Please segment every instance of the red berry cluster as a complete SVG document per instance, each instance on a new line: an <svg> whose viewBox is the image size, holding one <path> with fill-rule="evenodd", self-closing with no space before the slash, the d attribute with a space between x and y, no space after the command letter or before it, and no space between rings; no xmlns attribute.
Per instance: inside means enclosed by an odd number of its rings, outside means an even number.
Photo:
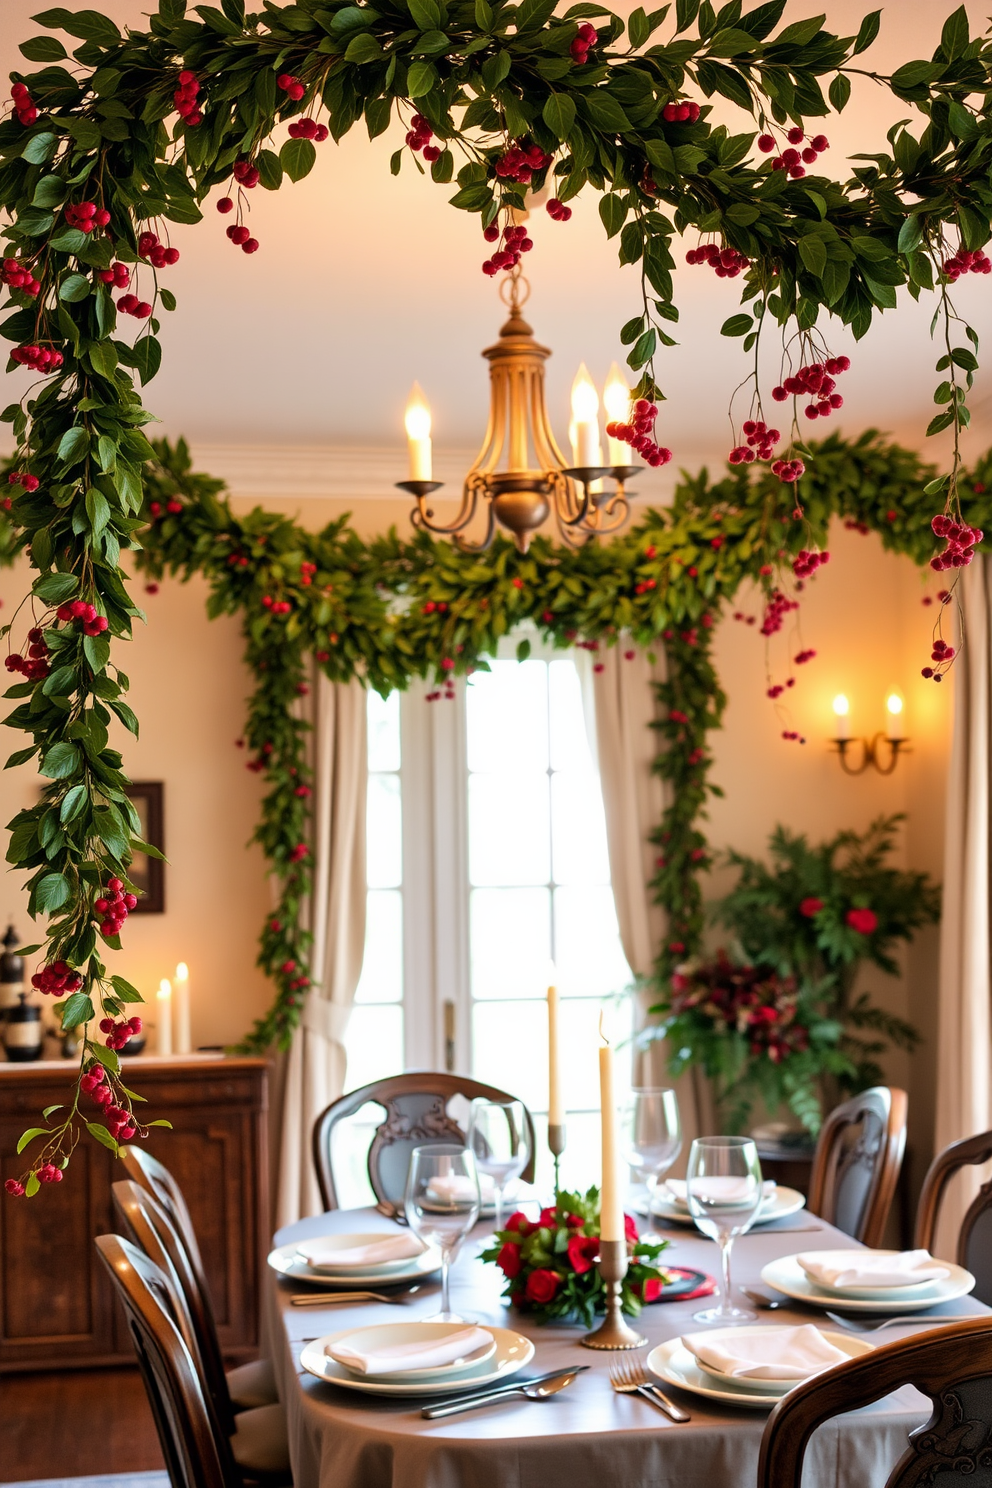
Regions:
<svg viewBox="0 0 992 1488"><path fill-rule="evenodd" d="M506 225L501 234L497 224L492 224L483 231L487 241L493 242L502 237L501 245L482 265L482 271L488 276L493 276L501 270L509 271L519 264L523 253L532 251L533 243L524 226Z"/></svg>
<svg viewBox="0 0 992 1488"><path fill-rule="evenodd" d="M955 521L945 512L932 517L931 526L935 536L945 541L946 545L943 551L930 560L930 567L938 572L953 568L961 568L969 565L974 555L974 546L982 542L984 535L983 531Z"/></svg>
<svg viewBox="0 0 992 1488"><path fill-rule="evenodd" d="M9 355L14 362L45 374L51 373L59 368L63 362L63 354L59 351L31 343L14 349Z"/></svg>
<svg viewBox="0 0 992 1488"><path fill-rule="evenodd" d="M27 659L16 653L7 656L5 663L6 669L11 672L20 672L27 680L37 680L47 677L50 671L49 662L49 651L42 630L32 627L27 637L29 643Z"/></svg>
<svg viewBox="0 0 992 1488"><path fill-rule="evenodd" d="M307 139L320 143L325 142L330 135L327 126L311 118L307 117L289 123L288 133L291 138L302 139Z"/></svg>
<svg viewBox="0 0 992 1488"><path fill-rule="evenodd" d="M7 1178L4 1184L5 1192L12 1197L22 1197L25 1193L24 1185L18 1180L14 1178Z"/></svg>
<svg viewBox="0 0 992 1488"><path fill-rule="evenodd" d="M227 565L231 567L246 568L250 566L250 560L246 555L234 553L230 553L226 559Z"/></svg>
<svg viewBox="0 0 992 1488"><path fill-rule="evenodd" d="M992 273L992 262L982 250L970 251L960 248L957 253L943 262L941 271L952 284L962 275L968 272L986 274Z"/></svg>
<svg viewBox="0 0 992 1488"><path fill-rule="evenodd" d="M101 1020L99 1025L100 1031L106 1035L105 1042L107 1047L117 1051L123 1048L132 1037L140 1033L142 1029L142 1020L136 1016L128 1020L117 1021L109 1017Z"/></svg>
<svg viewBox="0 0 992 1488"><path fill-rule="evenodd" d="M8 479L8 484L18 484L27 492L33 492L39 488L39 480L37 476L26 472L14 471L9 474Z"/></svg>
<svg viewBox="0 0 992 1488"><path fill-rule="evenodd" d="M805 649L797 653L793 659L795 664L800 665L805 664L814 659L817 653L814 649Z"/></svg>
<svg viewBox="0 0 992 1488"><path fill-rule="evenodd" d="M642 397L633 404L631 421L626 423L611 422L606 428L607 436L629 445L641 455L649 466L656 467L666 464L672 459L672 451L658 445L652 436L658 409L656 404Z"/></svg>
<svg viewBox="0 0 992 1488"><path fill-rule="evenodd" d="M300 581L302 586L307 587L312 586L313 578L317 571L317 564L307 561L302 561L300 565Z"/></svg>
<svg viewBox="0 0 992 1488"><path fill-rule="evenodd" d="M945 671L949 666L955 654L955 649L947 644L943 639L938 638L933 641L931 656L931 661L935 663L935 667L923 667L921 674L925 679L932 679L936 682L942 682L942 667Z"/></svg>
<svg viewBox="0 0 992 1488"><path fill-rule="evenodd" d="M444 699L453 701L456 695L454 688L454 682L453 678L449 676L444 679L444 686L443 691L439 686L425 695L425 700L429 702Z"/></svg>
<svg viewBox="0 0 992 1488"><path fill-rule="evenodd" d="M784 379L783 383L773 389L772 396L775 401L784 402L790 396L809 395L813 400L804 410L807 418L827 417L833 411L843 406L843 397L835 391L836 385L835 378L850 368L850 359L844 356L829 359L823 363L813 363L800 367L797 373Z"/></svg>
<svg viewBox="0 0 992 1488"><path fill-rule="evenodd" d="M111 214L105 208L99 208L96 202L86 201L79 203L68 203L64 209L65 222L68 226L87 234L107 225L111 219Z"/></svg>
<svg viewBox="0 0 992 1488"><path fill-rule="evenodd" d="M732 617L734 621L751 625L756 623L754 615L746 615L743 611L738 611L733 613Z"/></svg>
<svg viewBox="0 0 992 1488"><path fill-rule="evenodd" d="M572 215L572 209L556 198L550 198L546 204L546 210L548 214L553 220L565 222L569 221Z"/></svg>
<svg viewBox="0 0 992 1488"><path fill-rule="evenodd" d="M305 87L299 78L293 75L282 73L277 76L277 85L279 89L287 93L290 99L294 101L301 101L305 94Z"/></svg>
<svg viewBox="0 0 992 1488"><path fill-rule="evenodd" d="M98 271L97 278L102 282L115 288L126 289L130 283L130 271L124 263L116 262L106 269Z"/></svg>
<svg viewBox="0 0 992 1488"><path fill-rule="evenodd" d="M258 240L252 236L248 227L242 224L230 226L226 231L228 238L236 245L241 247L243 252L250 254L258 250L259 246Z"/></svg>
<svg viewBox="0 0 992 1488"><path fill-rule="evenodd" d="M819 567L829 562L830 558L830 551L821 551L802 549L795 557L792 564L793 572L797 579L805 579L813 576Z"/></svg>
<svg viewBox="0 0 992 1488"><path fill-rule="evenodd" d="M17 119L23 126L28 127L36 122L38 115L38 110L34 105L27 87L23 82L15 82L11 88L11 94L14 104L14 109Z"/></svg>
<svg viewBox="0 0 992 1488"><path fill-rule="evenodd" d="M678 102L672 101L665 105L662 111L664 121L672 123L687 123L694 124L700 117L700 106L695 102L683 100Z"/></svg>
<svg viewBox="0 0 992 1488"><path fill-rule="evenodd" d="M716 243L708 243L686 252L686 262L692 265L708 263L714 270L717 276L723 278L735 278L744 270L750 267L750 260L729 245L722 248Z"/></svg>
<svg viewBox="0 0 992 1488"><path fill-rule="evenodd" d="M746 444L736 446L728 455L730 464L751 463L756 459L769 460L776 444L780 441L781 435L777 429L769 429L763 421L746 420L741 427L746 440Z"/></svg>
<svg viewBox="0 0 992 1488"><path fill-rule="evenodd" d="M795 483L802 477L805 472L804 462L798 458L791 460L777 460L771 465L772 473L785 483Z"/></svg>
<svg viewBox="0 0 992 1488"><path fill-rule="evenodd" d="M291 850L289 856L290 862L296 863L308 856L309 850L306 844L301 842L296 844Z"/></svg>
<svg viewBox="0 0 992 1488"><path fill-rule="evenodd" d="M170 514L178 514L182 512L183 508L182 502L178 499L174 497L169 499L164 508L162 504L156 500L149 503L149 510L150 514L153 518L157 518L165 511Z"/></svg>
<svg viewBox="0 0 992 1488"><path fill-rule="evenodd" d="M584 23L578 27L578 34L571 44L569 50L573 60L578 66L587 63L589 50L598 42L598 32L590 23Z"/></svg>
<svg viewBox="0 0 992 1488"><path fill-rule="evenodd" d="M147 319L152 315L153 305L149 302L140 300L135 294L129 292L121 297L117 302L117 309L123 314L127 314L139 319Z"/></svg>
<svg viewBox="0 0 992 1488"><path fill-rule="evenodd" d="M39 294L41 286L40 281L36 279L30 269L16 258L5 258L0 266L0 283L12 289L16 289L33 298Z"/></svg>
<svg viewBox="0 0 992 1488"><path fill-rule="evenodd" d="M247 159L240 159L233 164L232 174L236 182L245 189L253 189L259 184L260 174L258 168Z"/></svg>
<svg viewBox="0 0 992 1488"><path fill-rule="evenodd" d="M178 86L173 95L176 108L187 127L194 127L202 123L202 114L196 100L201 86L194 73L184 69L178 76Z"/></svg>
<svg viewBox="0 0 992 1488"><path fill-rule="evenodd" d="M140 234L138 241L138 256L149 261L157 270L174 264L180 259L180 253L178 249L163 245L157 235L149 230Z"/></svg>
<svg viewBox="0 0 992 1488"><path fill-rule="evenodd" d="M518 139L495 163L495 173L498 178L524 184L530 184L533 174L547 168L552 162L553 156L546 153L535 143L526 145Z"/></svg>
<svg viewBox="0 0 992 1488"><path fill-rule="evenodd" d="M406 136L406 143L415 154L422 150L426 161L432 163L439 158L442 152L440 148L431 143L434 136L432 128L425 117L416 112L412 117L410 130Z"/></svg>
<svg viewBox="0 0 992 1488"><path fill-rule="evenodd" d="M775 700L787 689L795 686L795 678L788 678L784 684L774 684L767 689L766 694L770 699Z"/></svg>
<svg viewBox="0 0 992 1488"><path fill-rule="evenodd" d="M760 633L764 636L770 636L781 630L788 612L799 609L798 601L791 600L779 590L774 589L765 606Z"/></svg>
<svg viewBox="0 0 992 1488"><path fill-rule="evenodd" d="M274 600L271 595L265 594L262 599L262 605L270 610L273 615L279 615L288 614L291 610L292 606L290 601L286 600Z"/></svg>
<svg viewBox="0 0 992 1488"><path fill-rule="evenodd" d="M83 986L83 979L79 973L71 969L65 961L59 960L44 967L32 976L31 983L35 989L45 995L51 995L57 999L77 991Z"/></svg>
<svg viewBox="0 0 992 1488"><path fill-rule="evenodd" d="M46 1162L34 1170L35 1175L40 1183L50 1183L61 1182L63 1178L63 1171L54 1164L50 1162Z"/></svg>
<svg viewBox="0 0 992 1488"><path fill-rule="evenodd" d="M108 939L119 934L129 914L137 905L137 897L132 893L123 893L124 887L121 878L113 877L108 880L106 888L101 896L94 901L95 914L101 918L100 930L104 937Z"/></svg>
<svg viewBox="0 0 992 1488"><path fill-rule="evenodd" d="M113 1093L107 1081L104 1067L95 1063L80 1079L80 1089L85 1093L90 1095L96 1105L102 1108L102 1114L112 1135L119 1140L129 1140L137 1133L132 1114L114 1103ZM133 1020L138 1022L140 1032L140 1020Z"/></svg>
<svg viewBox="0 0 992 1488"><path fill-rule="evenodd" d="M818 156L829 148L829 142L825 136L820 134L808 139L802 129L797 126L789 130L787 137L790 147L786 149L772 161L772 169L777 170L786 170L792 179L800 179L806 175L805 165L811 165L816 162ZM758 146L763 153L770 153L777 147L774 137L768 134L764 134L759 137ZM797 147L805 144L801 151Z"/></svg>
<svg viewBox="0 0 992 1488"><path fill-rule="evenodd" d="M108 622L105 616L99 615L93 605L80 599L59 606L56 613L59 619L65 622L78 621L85 634L95 637L107 630Z"/></svg>
<svg viewBox="0 0 992 1488"><path fill-rule="evenodd" d="M800 735L798 731L792 730L784 730L781 735L782 739L786 741L794 741L802 744L806 744L806 739Z"/></svg>

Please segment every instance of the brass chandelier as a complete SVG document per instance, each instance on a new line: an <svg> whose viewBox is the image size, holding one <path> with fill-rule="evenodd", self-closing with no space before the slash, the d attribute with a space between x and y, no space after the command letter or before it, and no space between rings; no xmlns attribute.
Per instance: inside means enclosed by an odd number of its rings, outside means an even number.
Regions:
<svg viewBox="0 0 992 1488"><path fill-rule="evenodd" d="M583 367L573 388L571 433L574 459L570 465L558 446L550 424L545 399L544 364L552 352L535 341L532 329L521 313L530 289L517 267L503 282L499 291L510 312L496 343L481 353L490 363L490 411L487 431L480 451L464 479L460 509L451 523L439 523L427 500L443 483L432 480L430 410L416 383L407 407L406 425L410 455L410 479L397 484L417 499L410 518L415 527L452 538L462 551L482 552L492 544L497 525L509 531L521 552L526 552L532 535L553 512L561 538L572 547L619 530L630 515L626 483L641 467L621 463L627 448L609 440L610 464L603 464L599 439L598 394ZM610 416L623 421L628 415L629 389L615 366L604 394ZM485 531L478 542L463 535L481 506L485 511Z"/></svg>

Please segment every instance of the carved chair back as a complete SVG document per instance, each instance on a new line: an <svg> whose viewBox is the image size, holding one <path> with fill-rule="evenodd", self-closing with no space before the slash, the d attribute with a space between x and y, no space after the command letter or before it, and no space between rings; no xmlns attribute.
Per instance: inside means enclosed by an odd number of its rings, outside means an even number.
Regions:
<svg viewBox="0 0 992 1488"><path fill-rule="evenodd" d="M933 1251L940 1207L948 1182L963 1166L984 1164L992 1159L992 1130L952 1143L935 1157L924 1179L917 1212L914 1246ZM957 1240L955 1261L976 1275L976 1285L973 1295L987 1305L992 1305L992 1178L983 1184L963 1218Z"/></svg>
<svg viewBox="0 0 992 1488"><path fill-rule="evenodd" d="M992 1483L992 1316L940 1327L888 1345L800 1384L777 1403L764 1430L759 1461L758 1488L801 1488L804 1454L812 1433L828 1419L866 1406L909 1383L931 1399L934 1408L929 1421L909 1434L909 1446L886 1480L885 1488L926 1488L967 1482L973 1488L989 1488Z"/></svg>
<svg viewBox="0 0 992 1488"><path fill-rule="evenodd" d="M128 1177L149 1192L166 1211L180 1236L189 1256L190 1262L201 1284L206 1285L202 1260L192 1220L180 1187L166 1166L146 1151L134 1144L120 1146L119 1153Z"/></svg>
<svg viewBox="0 0 992 1488"><path fill-rule="evenodd" d="M121 1302L150 1403L172 1488L242 1488L242 1480L226 1437L217 1430L192 1357L178 1329L168 1279L140 1248L117 1235L102 1235L94 1241Z"/></svg>
<svg viewBox="0 0 992 1488"><path fill-rule="evenodd" d="M906 1139L907 1095L900 1089L881 1086L868 1089L835 1108L826 1119L819 1136L813 1162L809 1199L809 1210L869 1247L880 1246L902 1164Z"/></svg>
<svg viewBox="0 0 992 1488"><path fill-rule="evenodd" d="M223 1364L223 1356L209 1299L199 1285L183 1241L165 1209L148 1191L132 1180L122 1180L111 1185L115 1207L139 1246L179 1289L182 1303L177 1319L180 1330L200 1371L221 1428L229 1435L235 1430L234 1412Z"/></svg>
<svg viewBox="0 0 992 1488"><path fill-rule="evenodd" d="M402 1206L411 1151L417 1146L466 1142L466 1134L446 1110L451 1098L503 1100L513 1099L506 1092L461 1075L442 1072L416 1071L370 1083L332 1102L316 1120L312 1133L313 1160L325 1210L339 1207L332 1163L332 1139L335 1126L371 1101L385 1107L385 1118L376 1131L366 1158L369 1176L376 1200ZM526 1112L529 1159L522 1175L525 1181L533 1181L535 1160L535 1139L532 1117Z"/></svg>

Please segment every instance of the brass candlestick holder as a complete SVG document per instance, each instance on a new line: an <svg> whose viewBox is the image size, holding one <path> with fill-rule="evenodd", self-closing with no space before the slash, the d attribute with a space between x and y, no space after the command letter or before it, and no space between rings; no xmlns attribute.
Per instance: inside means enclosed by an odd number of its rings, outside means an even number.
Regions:
<svg viewBox="0 0 992 1488"><path fill-rule="evenodd" d="M849 775L861 775L870 765L883 775L893 774L900 755L908 752L909 739L892 737L879 732L869 739L836 738L830 741L834 746L839 756L842 769ZM852 759L855 746L860 746L860 764L854 765L847 759L850 751ZM888 760L883 765L883 748L888 745Z"/></svg>
<svg viewBox="0 0 992 1488"><path fill-rule="evenodd" d="M629 1350L644 1346L648 1340L634 1331L623 1318L621 1306L621 1285L628 1266L626 1241L601 1241L598 1268L606 1289L606 1312L603 1322L598 1328L584 1336L580 1341L586 1347L602 1350Z"/></svg>
<svg viewBox="0 0 992 1488"><path fill-rule="evenodd" d="M566 1148L566 1127L564 1123L556 1124L549 1123L548 1130L548 1146L553 1156L554 1170L554 1195L556 1200L560 1185L560 1160Z"/></svg>

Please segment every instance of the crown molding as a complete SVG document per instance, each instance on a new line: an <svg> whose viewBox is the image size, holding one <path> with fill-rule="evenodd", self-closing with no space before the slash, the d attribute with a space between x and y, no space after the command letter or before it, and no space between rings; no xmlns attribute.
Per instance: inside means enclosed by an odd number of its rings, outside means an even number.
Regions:
<svg viewBox="0 0 992 1488"><path fill-rule="evenodd" d="M407 493L397 490L396 483L407 475L406 446L288 445L200 442L189 441L195 468L225 481L233 498L306 500L321 499L348 502L372 500L410 501ZM476 450L435 449L435 476L450 488L452 501L459 495L464 475L475 457Z"/></svg>

